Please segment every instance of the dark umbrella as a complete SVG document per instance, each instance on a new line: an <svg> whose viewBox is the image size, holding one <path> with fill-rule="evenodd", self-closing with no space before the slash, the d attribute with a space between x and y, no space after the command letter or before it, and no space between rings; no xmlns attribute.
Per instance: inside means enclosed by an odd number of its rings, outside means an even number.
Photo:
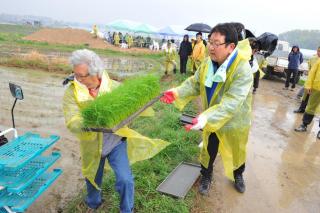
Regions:
<svg viewBox="0 0 320 213"><path fill-rule="evenodd" d="M259 42L261 46L261 50L266 51L266 55L268 56L272 54L276 48L278 40L278 37L274 34L266 32L256 38L258 42Z"/></svg>
<svg viewBox="0 0 320 213"><path fill-rule="evenodd" d="M212 29L209 25L202 23L197 23L189 25L187 28L184 29L188 31L202 32L206 33L210 33L211 29Z"/></svg>
<svg viewBox="0 0 320 213"><path fill-rule="evenodd" d="M255 36L250 30L246 29L245 30L245 34L246 34L245 38L255 38Z"/></svg>

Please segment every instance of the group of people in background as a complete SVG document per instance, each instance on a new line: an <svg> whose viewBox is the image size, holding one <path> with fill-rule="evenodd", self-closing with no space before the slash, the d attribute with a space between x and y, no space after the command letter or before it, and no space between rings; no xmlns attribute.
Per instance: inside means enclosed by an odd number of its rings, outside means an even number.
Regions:
<svg viewBox="0 0 320 213"><path fill-rule="evenodd" d="M308 60L308 75L304 86L298 93L303 94L301 103L298 109L293 111L296 113L303 113L302 124L294 130L297 132L307 132L307 127L312 121L314 117L320 109L320 49L320 45L317 50L317 54L312 57ZM299 67L303 62L303 55L300 51L299 46L296 45L292 47L291 51L288 56L288 68L286 71L286 80L284 90L288 90L291 82L291 91L294 91L295 87L298 82L298 75L300 75ZM317 138L320 139L320 129L317 134ZM319 129L320 127L320 120L319 122Z"/></svg>
<svg viewBox="0 0 320 213"><path fill-rule="evenodd" d="M196 39L192 38L190 43L188 35L184 35L183 40L180 45L179 49L178 54L180 58L180 73L182 74L186 74L187 64L189 58L191 61L191 69L193 73L196 71L205 58L206 56L206 52L208 52L206 48L206 42L202 37L202 33L200 32L196 34ZM176 53L172 47L171 42L169 39L166 46L169 47L164 49L165 57L165 74L168 74L172 69L174 74L175 72L176 74L176 64L175 60L176 56ZM169 65L173 65L173 69L171 66Z"/></svg>
<svg viewBox="0 0 320 213"><path fill-rule="evenodd" d="M120 32L113 32L113 34L110 33L112 32L108 32L108 36L107 38L108 42L118 47L121 45L119 44L125 43L129 49L130 48L133 46L133 36L127 33L124 35Z"/></svg>

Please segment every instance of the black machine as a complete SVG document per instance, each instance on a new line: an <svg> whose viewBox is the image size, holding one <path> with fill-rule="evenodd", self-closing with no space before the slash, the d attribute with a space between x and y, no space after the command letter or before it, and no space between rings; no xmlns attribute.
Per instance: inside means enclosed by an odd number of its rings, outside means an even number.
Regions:
<svg viewBox="0 0 320 213"><path fill-rule="evenodd" d="M9 87L12 95L15 99L14 103L11 109L11 113L12 121L13 128L15 128L15 124L13 111L16 104L17 100L23 100L24 96L23 95L22 88L19 86L15 84L11 83L9 83ZM3 135L1 135L0 138L0 147L8 142L8 139ZM1 130L0 132L1 134Z"/></svg>

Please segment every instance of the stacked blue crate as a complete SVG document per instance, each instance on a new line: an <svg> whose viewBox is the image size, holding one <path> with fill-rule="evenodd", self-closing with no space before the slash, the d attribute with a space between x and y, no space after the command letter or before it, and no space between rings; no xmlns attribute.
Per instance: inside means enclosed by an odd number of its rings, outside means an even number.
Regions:
<svg viewBox="0 0 320 213"><path fill-rule="evenodd" d="M55 169L50 172L47 171L49 167L53 165L61 155L57 151L48 156L40 155L56 142L59 140L59 136L51 136L47 138L40 137L38 134L27 133L19 137L0 147L0 188L3 188L0 191L0 213L5 212L4 206L9 207L12 211L21 212L25 211L57 178L62 173L62 169Z"/></svg>

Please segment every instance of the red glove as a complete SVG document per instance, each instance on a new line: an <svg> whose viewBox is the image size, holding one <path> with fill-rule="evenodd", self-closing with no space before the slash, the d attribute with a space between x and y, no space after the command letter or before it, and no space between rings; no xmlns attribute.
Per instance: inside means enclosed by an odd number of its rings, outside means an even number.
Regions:
<svg viewBox="0 0 320 213"><path fill-rule="evenodd" d="M185 125L185 129L188 133L194 125L198 123L198 117L192 119L192 124L187 124Z"/></svg>
<svg viewBox="0 0 320 213"><path fill-rule="evenodd" d="M174 102L176 98L175 97L174 92L171 90L167 90L169 91L164 92L163 96L160 98L160 101L165 103L170 104Z"/></svg>

